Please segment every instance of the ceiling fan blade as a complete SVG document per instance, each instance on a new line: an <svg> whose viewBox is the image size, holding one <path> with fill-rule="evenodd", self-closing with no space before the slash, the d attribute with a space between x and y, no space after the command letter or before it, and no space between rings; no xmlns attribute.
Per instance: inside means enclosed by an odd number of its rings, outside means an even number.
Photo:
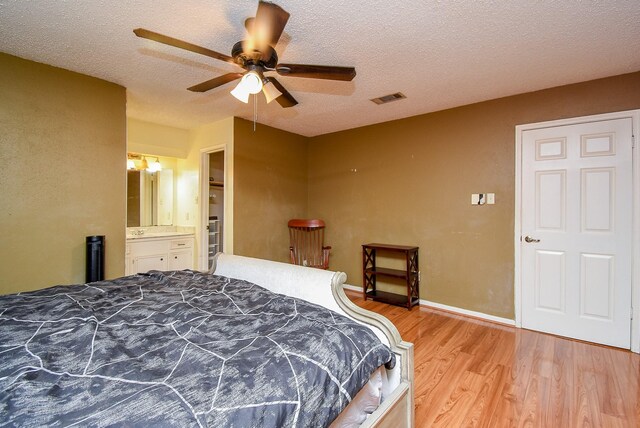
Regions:
<svg viewBox="0 0 640 428"><path fill-rule="evenodd" d="M292 107L298 104L298 103L288 91L273 77L268 77L269 81L283 94L278 97L275 100L284 108Z"/></svg>
<svg viewBox="0 0 640 428"><path fill-rule="evenodd" d="M245 21L245 25L252 36L255 45L258 49L262 49L267 45L274 48L280 38L290 16L291 15L279 6L273 3L265 1L260 1L257 10L255 19L249 22Z"/></svg>
<svg viewBox="0 0 640 428"><path fill-rule="evenodd" d="M245 28L248 34L252 34L253 32L255 17L250 17L246 19L244 24L245 26Z"/></svg>
<svg viewBox="0 0 640 428"><path fill-rule="evenodd" d="M235 63L232 57L188 42L177 39L148 30L139 28L133 30L136 36L175 47L200 54L223 61L235 64Z"/></svg>
<svg viewBox="0 0 640 428"><path fill-rule="evenodd" d="M288 64L278 64L276 68L277 73L283 76L292 77L297 77L321 79L346 81L350 81L355 77L356 73L355 68L351 67L324 66L316 65Z"/></svg>
<svg viewBox="0 0 640 428"><path fill-rule="evenodd" d="M193 86L187 89L194 92L205 92L225 84L242 77L244 73L229 73L217 77L212 79Z"/></svg>

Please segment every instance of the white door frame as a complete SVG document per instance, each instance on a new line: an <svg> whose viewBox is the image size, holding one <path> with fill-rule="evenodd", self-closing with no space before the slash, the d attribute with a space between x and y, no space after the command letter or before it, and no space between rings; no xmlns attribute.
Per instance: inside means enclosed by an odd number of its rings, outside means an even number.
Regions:
<svg viewBox="0 0 640 428"><path fill-rule="evenodd" d="M234 202L233 193L233 179L234 175L233 158L233 144L222 143L220 144L200 149L200 231L200 235L199 270L208 270L208 232L206 228L208 224L209 176L209 154L217 152L224 151L224 209L223 234L223 249L226 254L233 254L233 206Z"/></svg>
<svg viewBox="0 0 640 428"><path fill-rule="evenodd" d="M515 252L514 263L514 293L515 323L516 327L522 327L522 305L521 256L521 239L522 233L521 224L522 146L522 135L524 131L536 129L554 127L599 121L628 118L632 119L634 142L634 147L632 151L632 166L633 170L632 187L633 200L632 227L633 232L632 247L633 256L632 263L632 293L631 350L640 354L640 264L637 260L640 260L640 157L638 147L640 124L640 110L626 111L535 123L520 125L516 125L515 152L515 210L514 233L514 248Z"/></svg>

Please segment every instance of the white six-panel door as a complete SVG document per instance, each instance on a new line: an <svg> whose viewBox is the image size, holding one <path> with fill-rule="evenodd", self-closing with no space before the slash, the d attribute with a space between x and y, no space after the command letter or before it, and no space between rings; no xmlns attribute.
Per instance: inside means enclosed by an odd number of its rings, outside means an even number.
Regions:
<svg viewBox="0 0 640 428"><path fill-rule="evenodd" d="M521 246L521 315L522 327L583 340L626 348L630 348L632 259L632 121L628 118L522 131Z"/></svg>

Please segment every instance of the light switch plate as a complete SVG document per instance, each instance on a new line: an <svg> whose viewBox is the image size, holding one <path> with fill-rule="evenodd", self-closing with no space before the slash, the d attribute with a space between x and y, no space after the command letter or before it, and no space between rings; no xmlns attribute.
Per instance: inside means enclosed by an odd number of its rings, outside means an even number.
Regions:
<svg viewBox="0 0 640 428"><path fill-rule="evenodd" d="M486 202L486 194L479 193L481 194L472 194L471 200L471 204L474 205L484 205Z"/></svg>
<svg viewBox="0 0 640 428"><path fill-rule="evenodd" d="M476 194L474 193L471 197L471 203L472 205L476 205L495 204L495 193L480 193Z"/></svg>

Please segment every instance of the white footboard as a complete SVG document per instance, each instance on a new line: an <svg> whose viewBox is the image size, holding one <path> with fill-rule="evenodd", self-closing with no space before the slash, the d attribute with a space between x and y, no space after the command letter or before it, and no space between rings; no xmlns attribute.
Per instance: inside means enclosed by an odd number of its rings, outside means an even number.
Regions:
<svg viewBox="0 0 640 428"><path fill-rule="evenodd" d="M345 294L342 286L346 280L346 274L342 272L335 272L258 259L219 253L216 257L211 271L219 275L250 281L275 292L307 300L348 316L373 327L373 331L387 344L396 355L397 363L393 370L388 370L388 379L396 385L395 389L369 417L362 426L367 427L412 427L414 422L413 389L413 345L402 340L398 331L392 323L383 316L361 308L354 304Z"/></svg>

